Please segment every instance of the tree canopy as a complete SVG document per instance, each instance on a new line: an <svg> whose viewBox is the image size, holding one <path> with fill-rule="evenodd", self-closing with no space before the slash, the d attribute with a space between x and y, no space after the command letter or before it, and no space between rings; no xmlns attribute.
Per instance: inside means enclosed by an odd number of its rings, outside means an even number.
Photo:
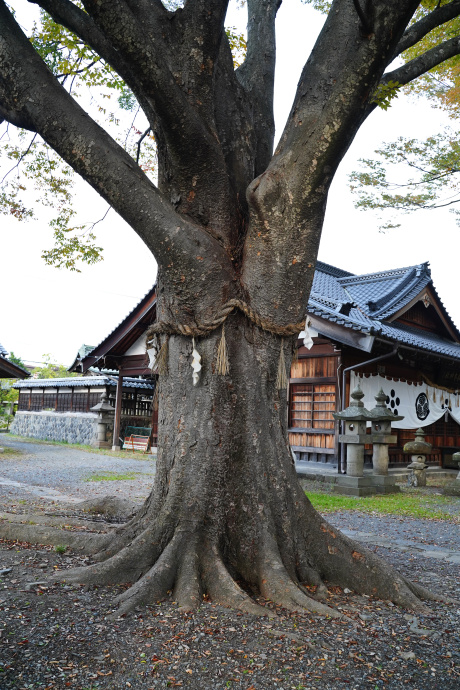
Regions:
<svg viewBox="0 0 460 690"><path fill-rule="evenodd" d="M356 199L355 204L357 208L379 211L382 229L398 227L394 222L394 212L407 213L444 207L452 207L452 212L459 216L455 206L460 199L458 192L460 162L457 133L447 128L443 131L437 131L423 141L413 138L399 137L396 141L386 142L374 152L372 157L361 159L361 168L350 175L350 185ZM433 106L447 113L454 123L460 115L460 64L457 48L460 31L460 20L455 2L431 2L422 2L414 15L407 33L407 48L401 52L401 58L407 63L423 62L426 56L440 50L447 51L445 60L422 72L418 78L405 84L397 81L391 81L392 88L379 105L385 109L391 106L392 100L402 93L427 98ZM418 36L417 27L421 27L428 32L412 45L410 35Z"/></svg>

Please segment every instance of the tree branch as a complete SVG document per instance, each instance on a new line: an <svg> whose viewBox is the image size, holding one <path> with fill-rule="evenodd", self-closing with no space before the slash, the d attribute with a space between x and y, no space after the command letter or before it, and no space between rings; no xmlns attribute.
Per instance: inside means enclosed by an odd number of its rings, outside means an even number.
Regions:
<svg viewBox="0 0 460 690"><path fill-rule="evenodd" d="M65 90L47 68L17 24L4 2L0 0L0 101L7 104L1 114L7 120L37 133L125 219L154 253L160 264L168 264L175 260L184 262L184 255L193 255L208 251L215 254L219 247L209 234L177 214L135 162L105 131L90 118Z"/></svg>
<svg viewBox="0 0 460 690"><path fill-rule="evenodd" d="M197 43L199 41L203 51L203 55L214 63L217 58L229 2L229 0L188 0L185 5L182 14L181 22L189 38L188 43Z"/></svg>
<svg viewBox="0 0 460 690"><path fill-rule="evenodd" d="M333 0L331 9L301 76L293 105L280 142L268 167L249 187L250 224L244 247L244 266L242 279L253 301L260 302L261 313L292 319L300 318L307 302L324 215L328 189L339 164L366 116L366 105L393 53L420 0L372 0L373 18L373 34L364 38L360 21L352 2ZM298 299L295 313L281 314L276 304L267 302L260 275L273 281L274 294L295 294ZM273 256L280 270L273 276ZM282 225L283 237L276 229Z"/></svg>
<svg viewBox="0 0 460 690"><path fill-rule="evenodd" d="M141 147L142 142L147 135L151 132L151 128L149 127L141 136L138 140L137 143L136 159L136 163L139 164L140 153Z"/></svg>
<svg viewBox="0 0 460 690"><path fill-rule="evenodd" d="M257 150L255 166L255 176L261 174L269 164L272 154L275 129L274 123L273 106L274 79L276 52L275 19L282 0L268 0L264 3L257 0L248 0L248 26L247 55L244 63L236 72L237 78L248 94L254 108L254 124L257 141Z"/></svg>
<svg viewBox="0 0 460 690"><path fill-rule="evenodd" d="M427 51L419 57L415 58L408 63L390 72L385 73L380 83L384 85L391 81L396 82L401 85L405 85L450 58L460 54L460 37L456 37L446 41L435 47Z"/></svg>
<svg viewBox="0 0 460 690"><path fill-rule="evenodd" d="M113 0L109 3L99 3L94 0L83 0L85 7L101 30L137 74L137 82L142 86L142 91L153 105L156 117L161 121L161 127L172 153L192 156L198 169L207 166L218 154L217 142L210 131L204 125L196 110L190 103L185 92L172 74L170 65L174 58L159 34L153 42L146 36L143 27L127 6L123 0ZM150 123L155 130L159 122L155 121Z"/></svg>
<svg viewBox="0 0 460 690"><path fill-rule="evenodd" d="M133 91L142 107L149 121L153 121L155 116L152 106L142 93L136 71L125 61L119 51L115 50L90 16L68 0L27 0L32 4L36 4L48 13L56 23L61 25L76 35L87 45L91 48L120 75Z"/></svg>
<svg viewBox="0 0 460 690"><path fill-rule="evenodd" d="M420 20L412 25L406 30L397 46L392 58L395 58L403 52L414 45L435 28L443 24L460 15L460 0L454 0L448 4L438 7Z"/></svg>
<svg viewBox="0 0 460 690"><path fill-rule="evenodd" d="M360 0L352 0L362 25L364 32L369 35L372 31L372 26L360 4Z"/></svg>

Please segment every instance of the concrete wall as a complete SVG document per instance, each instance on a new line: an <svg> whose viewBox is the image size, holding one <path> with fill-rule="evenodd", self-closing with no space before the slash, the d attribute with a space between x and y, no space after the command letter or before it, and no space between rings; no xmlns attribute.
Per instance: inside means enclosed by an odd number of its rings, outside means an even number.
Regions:
<svg viewBox="0 0 460 690"><path fill-rule="evenodd" d="M9 429L12 434L44 440L61 441L91 445L97 437L97 415L92 413L72 413L36 412L18 411Z"/></svg>

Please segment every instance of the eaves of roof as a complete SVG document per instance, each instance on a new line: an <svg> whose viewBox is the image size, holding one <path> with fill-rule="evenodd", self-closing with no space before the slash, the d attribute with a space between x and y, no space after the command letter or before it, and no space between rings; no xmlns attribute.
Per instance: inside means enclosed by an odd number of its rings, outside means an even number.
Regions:
<svg viewBox="0 0 460 690"><path fill-rule="evenodd" d="M402 295L396 295L386 304L379 310L372 314L380 320L388 319L406 306L432 282L431 277L425 275L424 277L411 283Z"/></svg>
<svg viewBox="0 0 460 690"><path fill-rule="evenodd" d="M397 325L390 323L380 323L380 326L374 328L373 333L378 337L380 336L386 339L422 351L440 355L453 359L460 360L460 344L453 342L441 337L416 328L412 328L409 326Z"/></svg>
<svg viewBox="0 0 460 690"><path fill-rule="evenodd" d="M83 371L87 371L91 367L97 366L97 362L107 355L109 351L118 345L132 328L143 319L148 311L153 308L156 300L151 304L148 303L155 294L156 288L156 282L134 308L109 334L82 359L80 363L83 367ZM75 370L75 362L69 370Z"/></svg>
<svg viewBox="0 0 460 690"><path fill-rule="evenodd" d="M17 378L21 379L26 378L30 376L30 372L10 361L4 356L0 353L0 378Z"/></svg>

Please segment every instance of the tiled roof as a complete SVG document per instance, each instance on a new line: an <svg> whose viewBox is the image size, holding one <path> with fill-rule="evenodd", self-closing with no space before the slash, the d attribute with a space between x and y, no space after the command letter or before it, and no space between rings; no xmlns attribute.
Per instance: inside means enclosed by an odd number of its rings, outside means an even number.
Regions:
<svg viewBox="0 0 460 690"><path fill-rule="evenodd" d="M432 293L438 295L432 284L429 263L370 274L356 275L337 269L321 262L317 262L313 286L308 305L308 313L353 330L401 343L421 350L440 354L460 360L460 345L439 335L408 326L390 323L388 319L406 306L429 285ZM454 332L458 332L439 299L440 305Z"/></svg>
<svg viewBox="0 0 460 690"><path fill-rule="evenodd" d="M94 348L96 346L91 345L91 346L84 344L83 344L78 351L77 356L78 356L82 359L88 355Z"/></svg>
<svg viewBox="0 0 460 690"><path fill-rule="evenodd" d="M427 263L419 265L370 274L340 278L336 281L349 293L354 301L371 316L375 318L388 318L407 304L431 282L431 274Z"/></svg>
<svg viewBox="0 0 460 690"><path fill-rule="evenodd" d="M117 377L107 376L91 376L89 377L75 377L44 379L33 379L26 381L18 381L14 384L14 388L39 388L80 387L100 387L108 385L117 386ZM128 377L123 377L123 387L150 390L155 389L155 382L147 380Z"/></svg>
<svg viewBox="0 0 460 690"><path fill-rule="evenodd" d="M0 344L0 356L6 357L8 353L8 351Z"/></svg>
<svg viewBox="0 0 460 690"><path fill-rule="evenodd" d="M400 342L422 350L436 353L459 359L460 359L460 345L435 334L408 326L399 324L397 325L382 323L379 330L374 329L374 333L384 337L395 342Z"/></svg>

